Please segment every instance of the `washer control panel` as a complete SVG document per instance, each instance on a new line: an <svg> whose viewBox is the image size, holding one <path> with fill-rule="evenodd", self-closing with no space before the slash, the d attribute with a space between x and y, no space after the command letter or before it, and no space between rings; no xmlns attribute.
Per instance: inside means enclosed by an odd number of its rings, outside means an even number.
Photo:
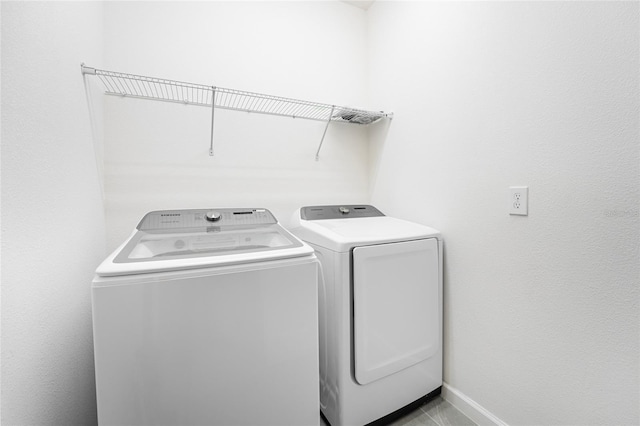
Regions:
<svg viewBox="0 0 640 426"><path fill-rule="evenodd" d="M259 226L276 224L277 220L269 210L261 208L243 208L239 209L225 208L217 209L204 209L172 210L154 211L147 214L138 225L137 229L141 231L180 229L206 227L214 224L217 226Z"/></svg>
<svg viewBox="0 0 640 426"><path fill-rule="evenodd" d="M330 206L308 206L300 208L300 214L302 219L307 220L342 219L349 218L379 217L380 216L386 216L376 208L370 205L334 205Z"/></svg>

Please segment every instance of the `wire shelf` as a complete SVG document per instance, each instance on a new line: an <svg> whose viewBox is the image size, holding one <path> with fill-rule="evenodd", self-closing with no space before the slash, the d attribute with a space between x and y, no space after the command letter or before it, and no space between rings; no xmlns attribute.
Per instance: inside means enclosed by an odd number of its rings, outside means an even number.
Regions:
<svg viewBox="0 0 640 426"><path fill-rule="evenodd" d="M381 111L371 111L270 95L212 86L103 70L88 67L82 64L81 69L83 74L96 75L101 82L105 89L105 94L202 106L212 108L212 134L210 154L213 155L213 117L215 108L323 121L328 122L343 122L364 125L370 124L385 118L392 118L392 114ZM322 144L321 140L318 154Z"/></svg>

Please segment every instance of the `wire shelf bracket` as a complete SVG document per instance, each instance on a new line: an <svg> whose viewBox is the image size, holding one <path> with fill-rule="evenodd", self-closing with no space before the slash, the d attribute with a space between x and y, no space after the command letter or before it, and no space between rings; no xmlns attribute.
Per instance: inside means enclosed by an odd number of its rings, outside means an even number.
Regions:
<svg viewBox="0 0 640 426"><path fill-rule="evenodd" d="M212 102L211 107L211 123L210 140L210 144L209 155L212 156L214 155L214 150L213 152L214 144L214 130L215 108L215 104L216 103ZM216 88L212 85L212 99L215 99Z"/></svg>
<svg viewBox="0 0 640 426"><path fill-rule="evenodd" d="M326 123L316 154L316 161L319 160L319 154L330 123L339 122L366 125L376 122L384 118L392 119L394 114L381 111L371 111L269 95L224 88L124 73L102 70L86 66L82 62L81 69L82 75L95 75L101 82L107 95L119 96L186 104L211 108L211 129L209 155L214 156L214 124L216 108L321 121Z"/></svg>

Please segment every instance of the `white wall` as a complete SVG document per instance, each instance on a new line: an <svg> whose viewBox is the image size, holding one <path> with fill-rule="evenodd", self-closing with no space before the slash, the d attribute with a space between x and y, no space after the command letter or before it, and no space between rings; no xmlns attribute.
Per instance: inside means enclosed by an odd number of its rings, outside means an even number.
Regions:
<svg viewBox="0 0 640 426"><path fill-rule="evenodd" d="M386 140L376 140L372 151L373 203L385 212L440 228L445 238L445 381L509 424L639 424L639 182L639 2L377 2L368 10L371 103L396 111ZM507 215L507 188L512 185L530 186L529 217Z"/></svg>
<svg viewBox="0 0 640 426"><path fill-rule="evenodd" d="M2 194L2 425L88 425L96 423L96 412L91 323L90 284L95 268L105 254L104 215L98 180L87 102L80 69L80 61L101 61L102 39L102 5L98 3L2 2ZM97 116L101 116L99 105L95 105Z"/></svg>
<svg viewBox="0 0 640 426"><path fill-rule="evenodd" d="M215 157L208 156L211 111L207 108L107 96L105 100L105 178L108 245L113 248L124 240L145 212L159 209L225 207L267 207L286 225L295 209L303 205L328 203L365 202L368 198L368 153L366 128L339 123L330 125L322 148L320 161L315 162L315 154L326 123L221 110L215 113ZM105 62L94 67L340 105L365 107L365 11L336 2L112 2L105 5Z"/></svg>
<svg viewBox="0 0 640 426"><path fill-rule="evenodd" d="M347 125L331 126L319 162L313 161L323 123L221 111L216 122L216 157L208 157L208 110L129 99L95 97L94 114L99 154L104 100L105 186L109 248L120 242L148 209L264 204L286 223L291 210L303 204L353 202L371 201L387 213L441 228L446 241L446 313L445 380L510 424L634 424L639 422L638 213L639 184L638 119L638 3L376 2L367 13L339 2L263 3L31 3L2 3L2 424L94 424L95 416L89 285L94 268L104 255L104 220L85 92L78 67L81 60L92 66L332 103L395 110L394 122L367 130ZM508 185L530 185L530 217L509 217L505 211Z"/></svg>

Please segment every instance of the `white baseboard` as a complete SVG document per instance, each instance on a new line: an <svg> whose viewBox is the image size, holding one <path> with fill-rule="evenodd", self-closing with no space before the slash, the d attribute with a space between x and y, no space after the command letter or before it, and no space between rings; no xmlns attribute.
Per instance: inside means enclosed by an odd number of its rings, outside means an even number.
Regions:
<svg viewBox="0 0 640 426"><path fill-rule="evenodd" d="M442 389L442 397L464 414L480 426L508 426L508 425L482 406L455 388L444 382Z"/></svg>

